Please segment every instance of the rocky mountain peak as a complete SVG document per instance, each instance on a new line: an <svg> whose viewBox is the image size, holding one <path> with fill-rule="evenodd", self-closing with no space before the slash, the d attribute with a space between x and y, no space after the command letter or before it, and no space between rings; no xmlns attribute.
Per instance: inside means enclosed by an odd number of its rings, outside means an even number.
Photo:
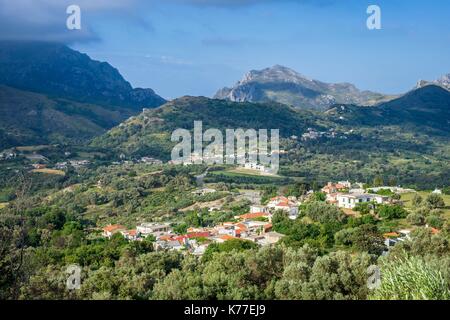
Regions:
<svg viewBox="0 0 450 320"><path fill-rule="evenodd" d="M280 65L275 65L271 67L260 70L252 70L245 74L243 78L239 83L242 84L255 81L262 82L282 82L301 83L305 81L312 81L299 73L287 67Z"/></svg>
<svg viewBox="0 0 450 320"><path fill-rule="evenodd" d="M437 85L442 87L448 90L450 90L450 73L445 75L444 75L440 78L436 80L432 81L420 80L417 82L416 88L421 88L428 85Z"/></svg>
<svg viewBox="0 0 450 320"><path fill-rule="evenodd" d="M308 78L292 69L279 65L274 66L260 70L252 70L246 73L242 79L231 88L226 87L219 90L213 98L229 100L236 102L276 102L300 108L325 110L331 105L336 103L372 105L385 98L383 95L367 91L360 91L354 85L347 83L341 83L331 84Z"/></svg>

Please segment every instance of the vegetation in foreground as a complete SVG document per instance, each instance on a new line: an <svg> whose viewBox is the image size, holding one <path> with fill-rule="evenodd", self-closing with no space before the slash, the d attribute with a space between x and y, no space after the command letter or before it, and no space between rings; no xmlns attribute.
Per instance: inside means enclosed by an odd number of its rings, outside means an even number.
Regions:
<svg viewBox="0 0 450 320"><path fill-rule="evenodd" d="M201 166L184 167L133 165L120 165L91 169L67 170L64 176L32 173L23 175L14 187L15 195L1 211L0 236L1 250L0 299L449 299L450 277L450 226L443 210L449 205L447 196L416 196L403 207L378 207L376 212L369 212L362 205L358 217L349 217L336 207L326 204L318 192L302 205L300 217L293 221L280 212L273 217L274 230L286 235L277 245L263 248L242 240L234 240L210 246L201 258L181 252L155 252L151 238L141 242L128 242L118 233L108 240L100 236L98 227L118 222L131 226L141 219L156 221L170 221L179 232L184 232L185 228L206 226L230 220L235 215L247 212L249 203L232 195L244 187L260 191L264 200L276 194L301 195L312 186L298 183L276 187L270 184L215 183L214 187L221 191L213 196L194 196L190 191L196 188L194 177L206 169ZM383 234L405 226L413 229L411 240L399 243L392 248L387 256L381 255L385 251ZM66 289L66 269L71 263L82 266L82 285L80 290L70 291ZM196 208L185 212L182 208L225 196L227 204L218 213ZM375 264L381 267L382 285L376 290L368 290L368 267ZM437 234L431 226L440 230Z"/></svg>

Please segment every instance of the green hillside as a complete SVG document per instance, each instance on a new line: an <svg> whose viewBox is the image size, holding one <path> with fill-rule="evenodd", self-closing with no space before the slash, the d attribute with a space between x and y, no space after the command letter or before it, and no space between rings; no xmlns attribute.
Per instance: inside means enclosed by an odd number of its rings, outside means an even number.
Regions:
<svg viewBox="0 0 450 320"><path fill-rule="evenodd" d="M90 104L85 104L63 99L50 98L44 95L20 90L0 85L0 150L15 146L67 142L80 142L101 134L133 114L129 109L106 107Z"/></svg>

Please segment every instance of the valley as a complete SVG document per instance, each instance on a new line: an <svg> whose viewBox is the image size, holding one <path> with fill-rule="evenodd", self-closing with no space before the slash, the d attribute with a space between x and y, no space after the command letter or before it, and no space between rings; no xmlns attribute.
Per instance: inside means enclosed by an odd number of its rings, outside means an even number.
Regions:
<svg viewBox="0 0 450 320"><path fill-rule="evenodd" d="M351 84L331 84L309 79L290 69L279 66L251 72L232 89L222 89L214 98L185 96L167 101L150 89L133 88L111 65L92 59L63 45L24 42L0 44L0 299L164 300L179 299L202 300L250 300L389 299L394 295L401 299L413 298L446 299L450 298L450 128L450 96L445 79L424 83L403 95L393 96L359 90ZM279 170L274 174L259 162L206 164L202 153L189 156L189 161L178 163L170 157L176 143L171 137L175 130L182 129L192 138L199 121L203 130L215 129L225 137L226 129L280 129L279 149L270 152L279 155ZM367 269L374 264L400 284L394 288L384 284L374 290L367 287ZM79 290L66 290L66 265L76 265L83 271L82 285ZM405 291L401 284L403 274L418 276L424 283L413 281L406 284L415 288ZM74 78L55 81L74 69L78 70ZM192 140L192 144L202 151L208 142ZM430 287L428 281L437 287L436 291L423 293L422 289Z"/></svg>

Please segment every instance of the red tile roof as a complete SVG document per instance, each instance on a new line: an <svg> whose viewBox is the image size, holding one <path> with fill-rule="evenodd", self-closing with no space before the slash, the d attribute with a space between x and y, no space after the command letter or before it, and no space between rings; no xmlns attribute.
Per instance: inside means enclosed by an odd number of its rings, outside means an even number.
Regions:
<svg viewBox="0 0 450 320"><path fill-rule="evenodd" d="M289 207L289 202L285 201L280 201L277 205L277 206L282 207Z"/></svg>
<svg viewBox="0 0 450 320"><path fill-rule="evenodd" d="M257 213L250 213L239 216L240 219L252 219L262 217L267 217L268 215L267 213L259 212Z"/></svg>
<svg viewBox="0 0 450 320"><path fill-rule="evenodd" d="M432 235L433 234L437 234L441 231L435 228L431 228Z"/></svg>
<svg viewBox="0 0 450 320"><path fill-rule="evenodd" d="M117 225L109 225L103 228L103 231L106 232L112 232L121 230L125 230L126 228L124 226L116 224Z"/></svg>
<svg viewBox="0 0 450 320"><path fill-rule="evenodd" d="M286 197L282 196L278 196L270 199L272 200L270 201L280 201L287 202L290 200Z"/></svg>
<svg viewBox="0 0 450 320"><path fill-rule="evenodd" d="M217 238L223 239L222 240L226 241L234 239L238 239L237 238L229 235L221 235Z"/></svg>
<svg viewBox="0 0 450 320"><path fill-rule="evenodd" d="M394 238L399 236L399 234L395 232L391 232L383 234L384 237L387 238Z"/></svg>
<svg viewBox="0 0 450 320"><path fill-rule="evenodd" d="M194 232L192 233L188 233L187 236L189 238L206 238L210 236L210 232Z"/></svg>
<svg viewBox="0 0 450 320"><path fill-rule="evenodd" d="M123 233L125 233L131 236L135 236L137 235L137 231L134 229L130 230L128 230Z"/></svg>
<svg viewBox="0 0 450 320"><path fill-rule="evenodd" d="M244 231L248 230L247 226L246 225L242 223L238 223L237 225L236 223L236 228L237 226L240 230Z"/></svg>

